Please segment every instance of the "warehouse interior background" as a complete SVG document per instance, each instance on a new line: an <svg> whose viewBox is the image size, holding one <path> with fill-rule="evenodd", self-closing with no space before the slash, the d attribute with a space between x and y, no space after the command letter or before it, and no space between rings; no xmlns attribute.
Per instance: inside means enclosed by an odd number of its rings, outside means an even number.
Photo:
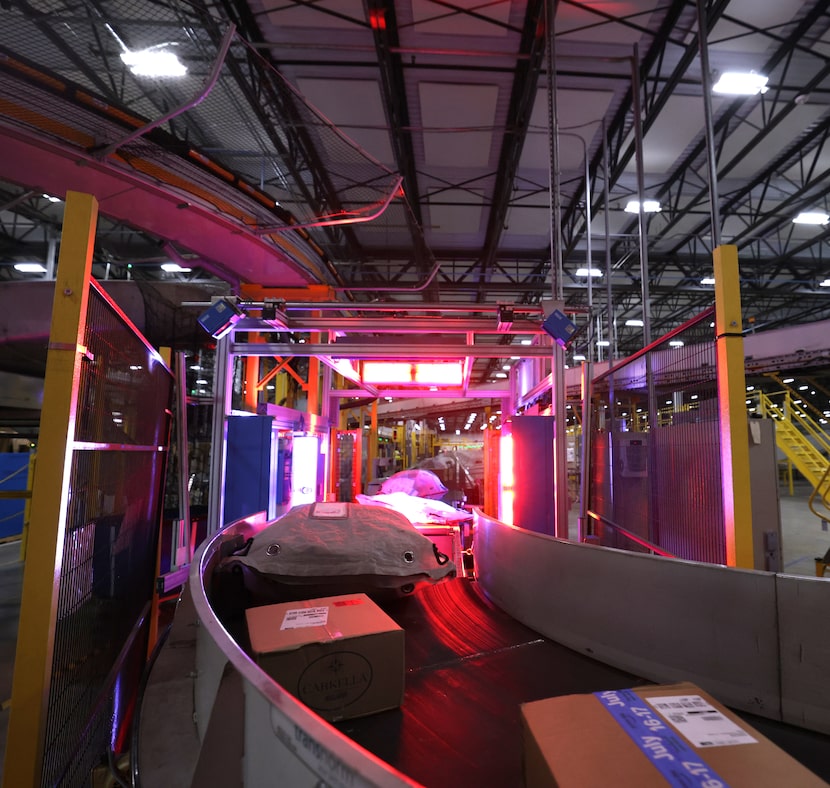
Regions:
<svg viewBox="0 0 830 788"><path fill-rule="evenodd" d="M548 414L565 371L568 426L579 421L581 363L607 378L596 408L615 413L613 366L649 347L671 373L660 383L672 416L661 423L649 392L653 452L663 425L696 438L672 453L661 478L627 466L616 498L601 469L592 480L595 495L631 515L640 547L654 548L651 514L663 507L663 535L700 546L714 532L714 564L722 565L730 514L720 509L719 427L714 355L715 247L732 244L737 249L746 386L750 414L764 391L785 391L784 416L797 404L824 426L830 418L830 176L830 10L825 0L608 0L495 0L1 0L0 21L0 441L7 452L37 448L53 300L69 203L92 194L98 210L91 274L153 345L187 354L180 370L196 420L193 441L209 443L221 409L240 402L283 419L318 405L333 427L367 427L364 408L375 402L378 427L387 442L406 418L429 431L479 442L521 392L528 415ZM723 626L725 646L711 675L744 712L778 704L780 720L813 714L812 731L827 731L825 668L812 612L824 608L825 583L782 576L781 554L756 588L750 572L706 573L707 597L684 572L649 562L667 623L689 608L706 624L716 595L742 600L756 621ZM123 472L123 496L74 497L79 522L64 556L68 605L54 641L72 669L54 672L54 686L74 691L74 667L90 670L107 690L88 700L89 719L124 699L106 697L112 661L76 637L75 615L118 596L93 592L94 567L74 585L70 572L136 509L123 504L144 483ZM558 594L511 597L522 586L496 558L524 542L497 522L483 520L483 587L516 620L500 621L523 644L519 620L545 635ZM340 360L402 358L464 359L463 382L447 392L429 384L370 385L344 372ZM207 307L218 298L242 310L241 332L263 330L260 401L252 402L241 367L226 368L222 342L199 322ZM627 593L631 554L551 539L545 553L588 602L596 574L563 555L605 561ZM557 468L556 536L585 511L576 452ZM579 611L569 647L585 645L607 622L624 620L622 592ZM345 379L339 419L302 386L319 358ZM813 574L813 557L826 550L826 523L810 516L810 541L790 540L801 576ZM669 671L712 665L705 643L684 640L682 653L661 652ZM632 387L606 434L643 428L642 392ZM178 503L210 485L213 461L204 447L195 453ZM540 326L553 308L562 311L577 331L562 352ZM752 501L756 523L776 514L777 486L769 483ZM103 491L117 473L103 452L92 461L76 446ZM193 545L179 546L174 532L170 574L186 578ZM644 677L637 625L627 623L634 657L622 667ZM819 645L803 662L769 633ZM745 664L763 674L764 690L744 697ZM145 616L138 606L114 617L144 634ZM720 85L736 73L755 77L754 87L723 91ZM161 53L175 74L147 73L147 58ZM514 707L491 716L515 740ZM121 414L105 406L95 423L117 431ZM582 456L615 457L617 435ZM700 396L709 407L697 424L683 410ZM70 768L56 761L76 748L54 745L51 773ZM702 471L682 486L671 475L679 466ZM15 634L9 625L1 664L9 668ZM76 759L82 771L99 755L93 745ZM132 535L150 565L148 542L137 528ZM528 682L551 671L510 671ZM423 723L410 708L403 719L418 732ZM310 437L280 421L288 440ZM643 442L622 434L633 458ZM271 742L246 752L271 758ZM474 650L486 626L460 646ZM117 394L131 393L132 378L126 373ZM421 674L438 680L440 659ZM123 398L143 416L139 395ZM436 632L454 640L436 614ZM288 384L264 385L281 371ZM436 609L453 607L438 590ZM101 358L118 344L102 339ZM549 568L530 548L525 559ZM150 372L133 363L136 381ZM743 422L743 384L736 402ZM231 378L235 402L222 390Z"/></svg>
<svg viewBox="0 0 830 788"><path fill-rule="evenodd" d="M488 318L503 305L535 321L544 299L560 299L580 329L566 363L625 357L713 303L711 210L697 8L694 2L556 2L553 47L547 48L543 2L327 2L174 2L42 3L11 1L0 8L0 84L4 154L0 172L0 282L4 306L0 366L6 374L43 375L49 295L35 295L55 271L65 190L89 191L101 204L93 274L102 281L131 282L128 312L154 343L197 352L206 340L190 304L237 291L240 281L284 288L326 283L371 340L371 318L393 319L393 327L421 317ZM705 3L711 83L727 72L753 72L769 78L763 93L711 96L722 242L738 246L745 332L761 332L829 317L828 212L828 12L824 2ZM122 56L150 49L176 54L187 73L159 78L133 74ZM504 387L511 361L485 357L473 365L470 387ZM826 400L827 358L810 355L776 360L771 368L808 372ZM633 82L636 74L642 118L642 186L638 181ZM625 210L641 193L661 209L642 216ZM19 401L3 404L9 422L27 419ZM507 324L486 343L519 343ZM463 428L470 408L464 404L451 427ZM553 230L556 211L561 217L561 240ZM549 78L551 53L555 58L555 82ZM818 224L793 222L806 213Z"/></svg>

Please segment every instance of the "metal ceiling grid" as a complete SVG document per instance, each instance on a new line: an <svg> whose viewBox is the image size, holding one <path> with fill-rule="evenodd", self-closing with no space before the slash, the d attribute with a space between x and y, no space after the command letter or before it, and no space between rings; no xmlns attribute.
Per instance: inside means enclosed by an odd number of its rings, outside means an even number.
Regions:
<svg viewBox="0 0 830 788"><path fill-rule="evenodd" d="M0 12L0 50L145 119L159 118L192 94L207 74L230 22L239 31L213 93L197 106L163 126L170 139L193 147L239 180L204 183L230 200L243 182L269 196L300 221L380 204L392 177L401 176L404 196L371 222L308 228L308 241L321 250L321 270L356 307L371 301L535 304L551 294L550 138L544 2L519 0L483 6L473 0L317 0L226 0L215 6L176 0L82 3L10 0ZM591 2L559 0L554 11L564 264L562 290L578 321L586 320L589 281L575 272L589 263L611 273L593 283L590 299L605 331L613 318L621 355L640 348L643 332L623 325L643 312L637 217L623 212L624 203L637 192L632 107L632 75L636 69L642 88L646 196L661 200L663 210L647 219L647 264L653 336L669 330L712 302L712 288L700 282L711 271L711 239L696 4L688 0ZM739 246L745 315L756 327L819 319L830 315L826 229L792 225L795 212L828 207L830 68L830 13L824 0L786 0L773 4L745 0L709 0L705 3L711 69L754 69L771 77L765 96L712 99L724 239ZM183 84L137 81L119 64L119 39L132 48L171 41L189 65L191 78ZM211 260L202 251L194 257L217 271L245 270L240 260ZM591 261L586 237L586 155L591 199ZM486 361L476 366L474 382L488 382L496 366ZM29 185L17 179L6 191L14 203ZM158 257L159 242L149 234L144 259ZM352 147L325 125L326 118L358 144ZM25 252L25 235L11 235L19 252ZM166 162L177 153L175 146L158 153ZM178 238L177 247L185 257L192 250ZM585 353L585 331L573 350Z"/></svg>

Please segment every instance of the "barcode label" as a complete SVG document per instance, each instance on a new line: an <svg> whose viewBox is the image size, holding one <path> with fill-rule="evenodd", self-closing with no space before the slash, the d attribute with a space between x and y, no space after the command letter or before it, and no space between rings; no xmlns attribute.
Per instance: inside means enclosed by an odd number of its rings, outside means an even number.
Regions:
<svg viewBox="0 0 830 788"><path fill-rule="evenodd" d="M700 696L668 696L662 697L644 698L650 705L698 748L758 743L749 733L733 722Z"/></svg>
<svg viewBox="0 0 830 788"><path fill-rule="evenodd" d="M280 627L281 630L318 626L325 626L327 622L329 608L325 605L316 607L293 609L286 611L283 621Z"/></svg>

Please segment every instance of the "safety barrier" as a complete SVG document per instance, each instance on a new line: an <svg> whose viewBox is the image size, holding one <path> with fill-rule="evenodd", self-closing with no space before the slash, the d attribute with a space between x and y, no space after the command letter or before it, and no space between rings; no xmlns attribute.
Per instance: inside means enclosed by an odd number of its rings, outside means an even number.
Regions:
<svg viewBox="0 0 830 788"><path fill-rule="evenodd" d="M167 365L90 276L97 203L90 195L68 193L45 378L37 461L32 483L31 520L28 537L3 781L7 788L40 785L82 786L108 755L122 752L132 712L131 704L146 656L168 443L173 378Z"/></svg>
<svg viewBox="0 0 830 788"><path fill-rule="evenodd" d="M830 646L830 634L813 624L830 602L830 582L660 557L565 541L501 523L475 510L478 581L487 595L507 613L541 634L600 661L657 682L689 680L703 687L730 707L821 732L830 732L830 687L822 658ZM219 726L221 732L221 760L239 770L243 785L264 785L277 773L285 784L305 788L317 786L415 786L419 785L367 751L312 712L259 669L216 614L222 598L213 599L214 570L229 546L253 535L266 524L263 514L235 522L203 544L191 568L189 592L196 618L194 700L201 759L216 757L209 745ZM242 723L239 734L230 736L230 715L233 708Z"/></svg>
<svg viewBox="0 0 830 788"><path fill-rule="evenodd" d="M223 689L241 680L244 707L243 711L244 727L241 757L243 784L253 786L273 784L273 775L279 774L281 784L299 788L313 788L322 784L336 788L398 788L419 785L355 743L317 715L265 674L237 643L215 614L211 598L213 572L222 554L223 545L239 536L247 538L265 525L265 514L235 521L202 545L192 565L189 587L199 624L196 642L195 716L201 743L205 741L213 720L225 713L221 699ZM223 744L223 760L236 757Z"/></svg>
<svg viewBox="0 0 830 788"><path fill-rule="evenodd" d="M478 581L489 597L510 615L545 636L596 659L655 682L693 681L730 707L824 733L830 733L830 685L825 656L830 650L830 630L815 623L823 620L830 603L830 583L822 579L785 575L654 556L565 541L505 524L476 511L474 548Z"/></svg>

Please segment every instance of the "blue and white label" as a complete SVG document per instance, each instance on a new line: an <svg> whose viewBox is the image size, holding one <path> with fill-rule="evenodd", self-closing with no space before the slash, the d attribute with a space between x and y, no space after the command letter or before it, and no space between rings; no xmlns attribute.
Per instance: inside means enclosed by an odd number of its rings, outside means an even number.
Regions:
<svg viewBox="0 0 830 788"><path fill-rule="evenodd" d="M632 740L673 788L729 788L728 784L714 769L704 762L686 740L674 730L668 720L650 704L664 700L658 697L644 700L631 690L619 690L594 693Z"/></svg>
<svg viewBox="0 0 830 788"><path fill-rule="evenodd" d="M683 695L646 698L647 702L683 734L695 747L702 748L757 743L757 740L699 695Z"/></svg>

